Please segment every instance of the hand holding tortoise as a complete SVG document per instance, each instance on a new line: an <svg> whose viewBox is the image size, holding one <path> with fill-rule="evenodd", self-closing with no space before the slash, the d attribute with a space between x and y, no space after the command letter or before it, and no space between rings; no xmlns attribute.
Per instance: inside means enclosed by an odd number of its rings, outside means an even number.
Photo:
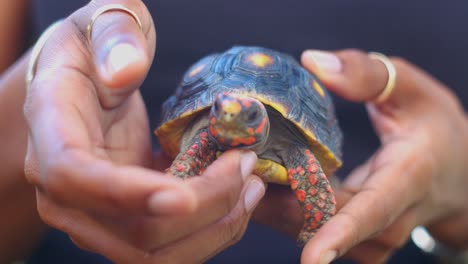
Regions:
<svg viewBox="0 0 468 264"><path fill-rule="evenodd" d="M67 233L78 246L98 253L117 263L181 263L202 262L241 238L253 209L264 192L264 186L259 178L250 174L257 158L253 152L229 151L208 167L202 176L184 182L161 171L167 163L163 156L152 154L148 119L139 88L148 70L155 48L155 29L150 15L140 0L96 0L83 7L64 20L48 38L40 52L33 54L33 72L24 110L30 131L26 165L26 177L36 187L38 212L46 223Z"/></svg>
<svg viewBox="0 0 468 264"><path fill-rule="evenodd" d="M345 254L361 263L382 263L406 242L412 229L419 224L441 232L437 233L447 243L465 249L468 244L468 229L459 223L467 222L468 209L466 205L468 181L466 157L468 153L468 124L466 115L456 97L442 84L404 59L392 58L397 74L394 90L386 100L377 104L372 102L382 91L389 77L383 63L360 51L347 50L334 53L311 51L303 53L302 62L307 69L316 74L331 91L346 99L357 102L366 102L369 115L382 142L381 148L365 163L351 173L340 188L335 189L339 209L336 215L319 230L316 235L305 247L302 257L302 263L328 263L335 258ZM256 212L256 219L293 235L300 226L301 219L298 207L287 213L296 217L285 217L283 207L277 204L291 205L293 198L288 196L284 190L280 189L267 195ZM449 226L449 221L455 225Z"/></svg>

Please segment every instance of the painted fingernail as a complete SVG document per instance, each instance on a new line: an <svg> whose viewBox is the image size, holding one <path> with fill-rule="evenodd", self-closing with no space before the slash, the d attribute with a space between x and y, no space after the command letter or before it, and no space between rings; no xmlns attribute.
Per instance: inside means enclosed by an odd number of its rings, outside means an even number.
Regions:
<svg viewBox="0 0 468 264"><path fill-rule="evenodd" d="M313 61L314 64L318 67L320 71L327 72L337 73L341 71L342 67L342 64L340 59L334 54L330 52L321 51L313 50L309 50L304 52L304 56L308 59Z"/></svg>
<svg viewBox="0 0 468 264"><path fill-rule="evenodd" d="M332 251L327 251L324 253L323 253L320 255L319 264L328 264L332 262L337 256L337 252L334 250L330 250Z"/></svg>
<svg viewBox="0 0 468 264"><path fill-rule="evenodd" d="M260 180L256 179L252 179L248 184L245 194L244 199L244 205L246 209L247 213L250 213L256 206L265 193L265 185Z"/></svg>
<svg viewBox="0 0 468 264"><path fill-rule="evenodd" d="M251 151L244 151L241 153L240 164L241 174L244 181L251 175L257 161L257 157L255 153Z"/></svg>
<svg viewBox="0 0 468 264"><path fill-rule="evenodd" d="M144 60L144 56L142 52L141 52L133 45L129 43L119 43L112 47L109 51L105 60L105 68L107 73L111 76L116 73L126 68L132 64L137 63L140 61Z"/></svg>

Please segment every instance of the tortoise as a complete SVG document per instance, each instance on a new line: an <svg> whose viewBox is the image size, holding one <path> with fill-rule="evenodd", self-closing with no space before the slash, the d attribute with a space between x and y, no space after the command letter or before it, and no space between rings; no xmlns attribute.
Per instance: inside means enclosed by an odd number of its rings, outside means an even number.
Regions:
<svg viewBox="0 0 468 264"><path fill-rule="evenodd" d="M185 74L175 93L162 104L162 123L155 131L163 151L174 160L168 171L176 177L185 178L201 174L207 166L215 160L218 153L230 149L250 149L256 152L259 158L255 167L254 172L267 182L290 185L303 211L304 223L298 237L298 244L303 245L310 240L319 228L336 213L336 204L332 189L328 178L342 165L342 134L335 115L332 99L318 79L306 70L292 56L261 47L236 46L223 53L208 55L191 66Z"/></svg>

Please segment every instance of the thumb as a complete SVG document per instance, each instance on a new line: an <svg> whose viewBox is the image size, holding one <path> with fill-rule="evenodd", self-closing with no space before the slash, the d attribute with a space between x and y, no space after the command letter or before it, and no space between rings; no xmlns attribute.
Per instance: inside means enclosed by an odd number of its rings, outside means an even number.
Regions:
<svg viewBox="0 0 468 264"><path fill-rule="evenodd" d="M312 50L308 50L303 53L301 59L302 63L306 69L315 74L324 84L327 88L339 96L351 101L358 102L371 102L377 99L386 86L389 79L389 71L381 60L373 58L365 52L351 49L334 52ZM405 105L426 94L420 88L425 85L433 85L430 78L418 68L399 58L388 58L395 69L396 73L396 80L394 88L390 95L384 102L399 105Z"/></svg>
<svg viewBox="0 0 468 264"><path fill-rule="evenodd" d="M142 1L128 0L113 1L102 0L91 2L71 16L71 20L76 24L79 31L85 36L90 48L93 59L98 81L97 88L98 95L102 105L106 108L112 108L117 106L135 90L141 85L150 67L155 50L155 31L151 16Z"/></svg>

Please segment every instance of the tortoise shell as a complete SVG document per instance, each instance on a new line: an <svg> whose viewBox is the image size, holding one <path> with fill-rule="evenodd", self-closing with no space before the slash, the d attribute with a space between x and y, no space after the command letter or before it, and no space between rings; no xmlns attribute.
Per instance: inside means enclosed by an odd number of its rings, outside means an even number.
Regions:
<svg viewBox="0 0 468 264"><path fill-rule="evenodd" d="M190 125L192 120L211 107L217 95L224 92L237 93L253 97L276 110L285 118L294 124L302 133L320 162L326 174L332 173L342 164L342 155L341 151L342 135L335 114L332 99L318 79L307 71L291 56L265 48L257 47L234 47L221 54L214 54L204 57L189 68L176 91L162 106L162 122L155 132L159 139L163 150L173 158L179 153L179 145L186 127Z"/></svg>

